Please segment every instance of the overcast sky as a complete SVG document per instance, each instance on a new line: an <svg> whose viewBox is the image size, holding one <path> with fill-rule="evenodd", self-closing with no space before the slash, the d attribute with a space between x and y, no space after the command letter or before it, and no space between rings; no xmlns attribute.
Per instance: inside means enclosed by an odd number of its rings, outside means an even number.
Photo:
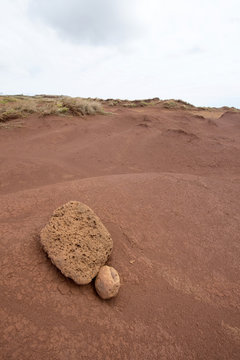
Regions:
<svg viewBox="0 0 240 360"><path fill-rule="evenodd" d="M209 106L220 106L224 105L240 107L240 0L234 0L70 0L0 0L1 7L0 16L0 92L6 94L22 93L27 94L62 94L74 96L108 98L136 99L158 97L162 99L173 98L188 101L196 105Z"/></svg>

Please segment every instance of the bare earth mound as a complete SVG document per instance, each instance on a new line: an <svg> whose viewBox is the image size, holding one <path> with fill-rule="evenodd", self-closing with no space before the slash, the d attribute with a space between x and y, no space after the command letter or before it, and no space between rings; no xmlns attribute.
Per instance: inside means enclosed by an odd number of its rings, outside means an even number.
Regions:
<svg viewBox="0 0 240 360"><path fill-rule="evenodd" d="M42 244L45 250L52 261L61 271L65 276L73 279L76 283L81 285L90 283L99 271L100 267L104 265L108 259L112 251L113 243L110 235L100 220L88 206L76 201L71 201L54 211L53 215L48 223L42 230L40 235Z"/></svg>
<svg viewBox="0 0 240 360"><path fill-rule="evenodd" d="M21 127L0 128L0 305L0 360L40 360L44 359L69 360L87 359L104 360L120 359L155 360L163 359L172 360L239 360L240 348L240 249L239 244L240 222L240 115L236 112L164 109L158 105L132 108L115 105L105 109L113 114L91 116L85 119L77 117L32 117L24 119ZM54 210L73 199L88 205L99 217L110 233L114 243L114 250L107 264L120 272L121 288L117 297L108 301L100 300L92 283L81 287L65 276L51 263L40 245L39 235Z"/></svg>

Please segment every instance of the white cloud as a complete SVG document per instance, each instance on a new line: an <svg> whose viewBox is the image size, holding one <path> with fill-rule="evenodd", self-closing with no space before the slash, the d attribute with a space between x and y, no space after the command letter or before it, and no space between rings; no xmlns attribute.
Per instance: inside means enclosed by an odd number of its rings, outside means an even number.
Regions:
<svg viewBox="0 0 240 360"><path fill-rule="evenodd" d="M136 15L135 9L137 5L137 1L119 0L115 1L111 0L50 0L29 0L29 9L30 15L43 21L49 26L54 28L62 37L79 44L84 43L88 43L96 45L109 44L115 44L127 40L137 34L140 30Z"/></svg>
<svg viewBox="0 0 240 360"><path fill-rule="evenodd" d="M240 22L236 20L240 11L240 3L235 0L224 1L218 0L195 2L188 0L176 1L144 0L132 1L130 9L127 1L122 2L111 0L110 10L114 14L119 11L119 19L116 15L113 21L106 22L104 7L97 11L89 23L85 22L74 31L75 27L70 24L77 16L70 17L74 7L66 7L66 19L62 22L64 15L64 9L57 6L64 1L37 1L42 8L37 20L28 10L33 0L1 0L0 29L0 92L9 93L48 93L109 98L145 98L157 96L161 98L180 98L198 105L209 105L216 106L227 105L240 107L240 74L239 70L240 52L238 45L240 33ZM103 28L93 34L89 30L96 19L96 29ZM98 0L100 4L109 5L107 1ZM53 21L52 3L56 9ZM85 15L89 10L89 6L82 10ZM101 18L97 23L97 15ZM129 18L134 26L130 26ZM71 0L68 4L76 3ZM112 28L112 34L108 35Z"/></svg>

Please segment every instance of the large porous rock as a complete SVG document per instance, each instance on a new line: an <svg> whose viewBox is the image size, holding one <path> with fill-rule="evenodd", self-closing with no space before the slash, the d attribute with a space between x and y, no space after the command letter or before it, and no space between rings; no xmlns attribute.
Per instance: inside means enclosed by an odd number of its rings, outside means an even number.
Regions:
<svg viewBox="0 0 240 360"><path fill-rule="evenodd" d="M118 293L120 286L120 278L118 273L117 270L112 267L106 265L102 267L101 268L95 280L95 287L98 294L102 299L109 299L116 296Z"/></svg>
<svg viewBox="0 0 240 360"><path fill-rule="evenodd" d="M89 207L82 203L75 201L71 201L55 210L48 223L42 230L40 234L40 238L44 249L47 253L51 260L61 271L64 275L73 279L78 284L88 284L96 276L100 269L106 262L112 250L113 242L110 235L105 227L100 220Z"/></svg>

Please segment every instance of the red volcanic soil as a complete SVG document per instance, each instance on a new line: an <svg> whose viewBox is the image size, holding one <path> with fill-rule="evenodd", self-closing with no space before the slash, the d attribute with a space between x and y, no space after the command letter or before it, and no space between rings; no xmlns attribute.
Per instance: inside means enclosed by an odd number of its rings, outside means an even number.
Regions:
<svg viewBox="0 0 240 360"><path fill-rule="evenodd" d="M22 128L0 128L0 315L0 360L68 360L91 359L100 360L209 359L240 359L240 113L230 112L213 117L206 111L204 117L181 110L175 111L148 106L144 108L108 108L115 114L91 116L85 118L69 117L53 117L39 118L35 116L25 119ZM117 297L109 301L103 301L96 295L93 284L81 286L66 278L53 266L40 246L38 234L55 208L72 199L87 203L101 219L112 235L114 247L109 263L119 271L123 284Z"/></svg>

